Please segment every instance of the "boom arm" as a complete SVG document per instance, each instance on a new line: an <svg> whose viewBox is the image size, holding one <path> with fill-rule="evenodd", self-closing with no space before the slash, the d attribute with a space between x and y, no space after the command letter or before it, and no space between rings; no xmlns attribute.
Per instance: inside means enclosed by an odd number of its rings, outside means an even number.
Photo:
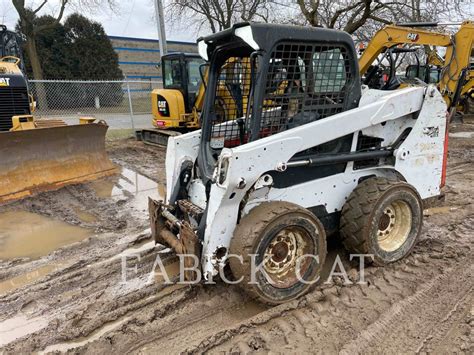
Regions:
<svg viewBox="0 0 474 355"><path fill-rule="evenodd" d="M462 25L454 37L454 45L448 46L446 53L444 67L439 85L440 91L447 101L449 108L459 103L453 102L458 85L462 86L459 92L461 97L473 90L474 84L474 63L470 63L471 54L474 50L474 22L466 21ZM463 82L458 83L465 69L466 73Z"/></svg>
<svg viewBox="0 0 474 355"><path fill-rule="evenodd" d="M422 30L392 25L389 25L378 31L371 41L369 43L359 60L359 70L361 75L365 74L369 67L382 52L386 49L399 44L406 44L427 45L447 47L451 45L451 35Z"/></svg>

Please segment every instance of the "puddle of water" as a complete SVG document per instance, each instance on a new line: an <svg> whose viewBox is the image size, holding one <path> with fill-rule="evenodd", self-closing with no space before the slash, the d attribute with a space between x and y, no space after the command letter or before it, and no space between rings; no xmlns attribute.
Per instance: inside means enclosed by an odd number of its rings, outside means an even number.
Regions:
<svg viewBox="0 0 474 355"><path fill-rule="evenodd" d="M474 138L474 132L457 132L455 133L451 133L450 132L449 137L456 138Z"/></svg>
<svg viewBox="0 0 474 355"><path fill-rule="evenodd" d="M134 195L131 201L132 206L139 210L146 210L148 206L148 196L159 200L164 198L165 194L165 190L164 186L132 170L123 167L119 178L112 179L108 179L92 182L91 185L98 197L103 198L122 197L130 195Z"/></svg>
<svg viewBox="0 0 474 355"><path fill-rule="evenodd" d="M3 295L9 292L26 285L32 283L61 268L65 267L66 264L58 263L53 263L38 268L28 272L6 280L1 282L0 283L0 295Z"/></svg>
<svg viewBox="0 0 474 355"><path fill-rule="evenodd" d="M130 317L127 317L107 324L103 327L95 331L90 335L86 337L79 341L62 343L60 344L56 344L48 346L47 348L37 354L47 354L53 352L59 352L64 353L72 349L85 346L85 345L94 341L98 339L107 333L113 330L118 328L130 319Z"/></svg>
<svg viewBox="0 0 474 355"><path fill-rule="evenodd" d="M112 197L114 192L117 193L114 189L116 181L114 181L114 177L110 177L112 178L108 178L91 182L91 185L95 192L98 197L103 198L108 198Z"/></svg>
<svg viewBox="0 0 474 355"><path fill-rule="evenodd" d="M452 211L454 211L458 209L457 207L443 206L441 207L436 207L425 209L423 212L424 216L430 216L436 214L441 214L448 213Z"/></svg>
<svg viewBox="0 0 474 355"><path fill-rule="evenodd" d="M98 220L98 218L94 215L79 208L75 208L74 211L77 216L80 220L84 222L89 223L97 222Z"/></svg>
<svg viewBox="0 0 474 355"><path fill-rule="evenodd" d="M29 319L24 315L21 315L8 319L0 323L0 347L1 347L15 340L38 331L44 328L48 325L48 319L44 317L33 318Z"/></svg>
<svg viewBox="0 0 474 355"><path fill-rule="evenodd" d="M40 215L24 211L8 211L0 214L0 260L5 260L24 257L35 259L48 254L53 251L63 246L80 241L94 234L93 232L87 229L75 226Z"/></svg>

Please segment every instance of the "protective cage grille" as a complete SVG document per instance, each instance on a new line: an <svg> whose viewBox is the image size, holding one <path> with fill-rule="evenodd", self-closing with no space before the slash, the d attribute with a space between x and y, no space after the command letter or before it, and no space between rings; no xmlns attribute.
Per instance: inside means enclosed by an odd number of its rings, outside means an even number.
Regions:
<svg viewBox="0 0 474 355"><path fill-rule="evenodd" d="M326 45L288 42L277 45L270 57L267 74L264 83L265 89L261 115L250 119L259 119L259 128L258 139L327 117L343 111L346 105L347 89L353 78L349 54L343 45ZM246 64L229 66L229 62L236 61L231 57L221 69L218 91L215 105L216 123L226 120L244 116L250 92L250 60L241 58L237 61ZM213 127L213 148L230 147L246 143L251 133L249 128L255 126L250 122L237 121ZM225 112L225 115L218 115L217 112Z"/></svg>
<svg viewBox="0 0 474 355"><path fill-rule="evenodd" d="M244 122L244 118L247 108L248 101L250 94L251 75L250 58L234 57L230 57L222 66L219 73L214 109L215 114L213 124L211 146L216 149L224 147L232 147L240 144L241 140L247 141L248 137L247 134L248 128Z"/></svg>

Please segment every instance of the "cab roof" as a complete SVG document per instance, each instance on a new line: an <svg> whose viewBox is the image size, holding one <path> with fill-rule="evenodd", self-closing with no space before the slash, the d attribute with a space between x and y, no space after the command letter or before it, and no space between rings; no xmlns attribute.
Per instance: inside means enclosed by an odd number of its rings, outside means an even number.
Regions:
<svg viewBox="0 0 474 355"><path fill-rule="evenodd" d="M230 28L220 32L206 36L198 38L199 53L207 60L216 48L234 43L239 43L246 44L254 50L262 50L267 52L271 50L275 44L281 41L310 42L325 43L342 43L355 52L354 44L351 36L347 33L342 31L315 27L258 23L253 23L246 22L235 24Z"/></svg>

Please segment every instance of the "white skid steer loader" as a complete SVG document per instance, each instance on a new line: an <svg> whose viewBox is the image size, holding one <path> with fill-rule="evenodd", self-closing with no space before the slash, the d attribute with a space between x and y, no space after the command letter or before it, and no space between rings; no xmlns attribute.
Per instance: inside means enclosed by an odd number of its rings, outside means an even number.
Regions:
<svg viewBox="0 0 474 355"><path fill-rule="evenodd" d="M424 200L440 196L445 177L447 146L446 104L435 86L411 87L393 91L371 90L361 87L356 53L352 39L346 32L317 28L242 23L222 32L198 39L199 54L210 63L201 130L169 139L166 158L167 192L166 201L149 201L152 231L156 242L168 245L179 253L199 256L199 272L209 281L226 264L245 290L263 302L277 304L296 298L308 290L311 282L319 277L326 254L326 237L338 231L348 252L373 255L373 264L382 265L399 260L411 252L421 231ZM227 122L220 121L217 106L246 113L243 117ZM246 63L232 66L233 73L228 73L227 61ZM228 98L216 95L225 85ZM187 257L184 264L192 265L192 258ZM187 277L196 277L198 272L190 272Z"/></svg>

